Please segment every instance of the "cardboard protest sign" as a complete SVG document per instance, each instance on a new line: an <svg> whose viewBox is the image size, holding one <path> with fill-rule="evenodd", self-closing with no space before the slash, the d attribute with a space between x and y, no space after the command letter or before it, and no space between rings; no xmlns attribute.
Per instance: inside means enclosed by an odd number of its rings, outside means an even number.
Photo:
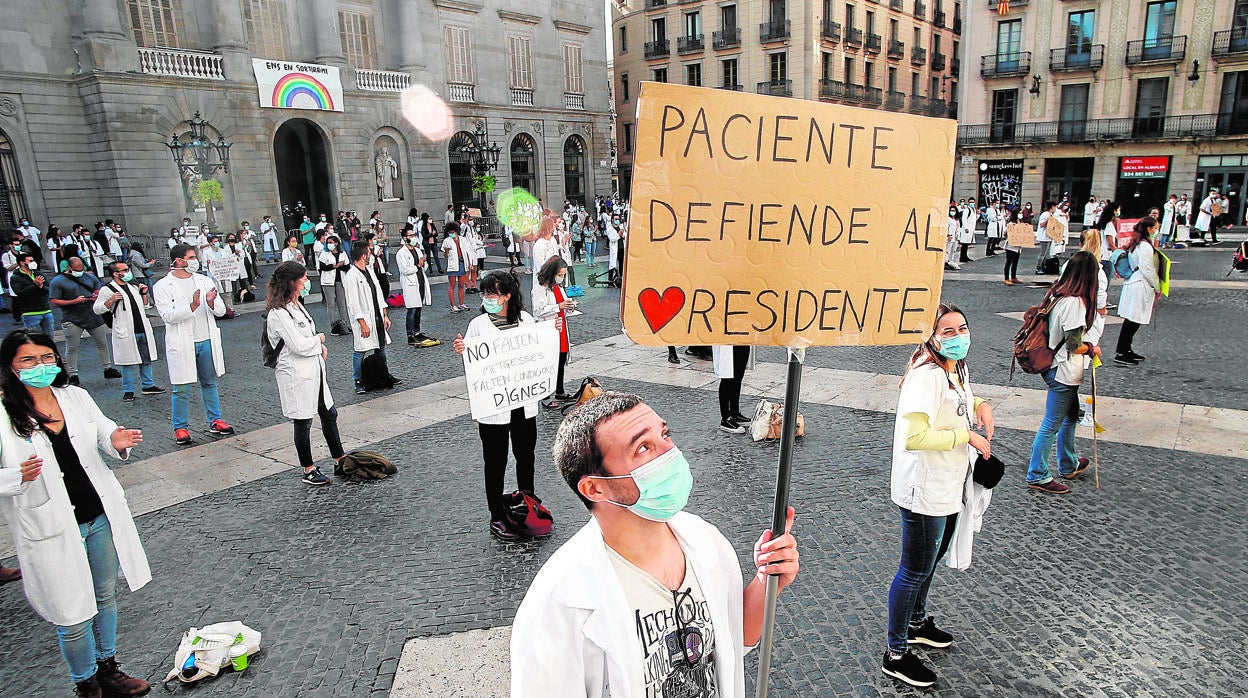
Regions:
<svg viewBox="0 0 1248 698"><path fill-rule="evenodd" d="M466 211L472 218L477 218L481 217L482 213L480 208L467 208Z"/></svg>
<svg viewBox="0 0 1248 698"><path fill-rule="evenodd" d="M1051 241L1061 243L1065 242L1067 228L1064 222L1058 216L1051 216L1047 219L1046 230L1046 235Z"/></svg>
<svg viewBox="0 0 1248 698"><path fill-rule="evenodd" d="M519 406L546 397L554 392L558 368L559 350L559 334L553 322L540 322L502 331L496 334L464 339L465 350L462 356L468 388L471 415L475 419L506 413Z"/></svg>
<svg viewBox="0 0 1248 698"><path fill-rule="evenodd" d="M903 344L917 342L929 332L941 290L948 199L953 171L955 125L953 121L807 101L646 82L639 96L630 221L622 303L625 331L633 341L648 345L760 345L785 346Z"/></svg>
<svg viewBox="0 0 1248 698"><path fill-rule="evenodd" d="M241 258L235 255L225 255L217 258L209 257L208 262L209 270L213 277L217 279L234 280L240 278L242 262Z"/></svg>
<svg viewBox="0 0 1248 698"><path fill-rule="evenodd" d="M1035 248L1035 233L1034 228L1031 224L1025 223L1011 223L1007 225L1007 244L1012 247L1031 248Z"/></svg>

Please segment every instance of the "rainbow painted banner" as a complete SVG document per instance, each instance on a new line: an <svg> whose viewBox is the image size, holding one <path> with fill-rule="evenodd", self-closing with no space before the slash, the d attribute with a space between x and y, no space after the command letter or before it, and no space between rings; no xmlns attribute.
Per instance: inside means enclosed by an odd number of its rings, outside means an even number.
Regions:
<svg viewBox="0 0 1248 698"><path fill-rule="evenodd" d="M343 111L343 92L337 67L314 64L258 59L253 59L253 68L256 77L260 106L266 108Z"/></svg>

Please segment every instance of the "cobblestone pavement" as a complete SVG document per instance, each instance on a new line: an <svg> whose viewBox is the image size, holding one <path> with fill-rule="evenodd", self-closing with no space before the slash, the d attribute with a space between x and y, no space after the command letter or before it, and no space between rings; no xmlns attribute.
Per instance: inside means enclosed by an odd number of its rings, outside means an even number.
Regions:
<svg viewBox="0 0 1248 698"><path fill-rule="evenodd" d="M167 672L181 631L192 625L238 618L265 632L265 648L245 674L228 674L193 690L203 696L370 696L388 692L406 638L507 625L539 564L588 517L546 459L539 460L538 489L559 520L551 539L500 545L487 534L475 423L465 417L433 424L376 445L402 468L397 478L379 483L307 489L283 474L227 489L140 517L139 525L156 581L136 594L120 593L120 657L132 673L156 679ZM951 650L927 652L942 677L940 696L1236 696L1248 694L1248 683L1232 663L1245 649L1239 620L1248 601L1248 558L1241 534L1244 461L1118 444L1101 444L1102 491L1083 481L1065 498L1045 498L1020 484L1031 433L999 430L995 447L1012 466L993 503L970 571L939 570L930 608L959 641ZM782 597L772 690L775 696L914 695L879 673L888 583L897 565L898 522L887 492L892 418L886 414L807 404L808 436L797 446L794 499L803 554L803 577ZM1121 396L1244 408L1242 364L1244 294L1236 291L1203 291L1172 296L1174 320L1136 340L1150 362L1103 382ZM714 392L615 380L611 387L637 391L669 420L698 480L689 509L716 523L745 557L769 517L777 449L713 431ZM0 695L68 695L68 682L52 628L31 612L18 584L0 588ZM973 376L984 383L1006 381L1008 339L1017 323L995 313L1023 311L1041 292L949 277L945 296L968 309L975 333ZM246 430L281 422L271 374L258 363L259 314L222 323L233 353L222 390L227 417ZM109 415L150 430L139 458L173 449L160 436L168 430L168 401L158 398L122 406L118 388L88 374L86 381ZM447 346L420 351L397 345L390 360L407 388L460 375L460 365ZM572 331L581 342L619 334L617 290L590 289ZM811 350L812 365L900 373L907 348ZM348 339L332 339L331 382L339 402L350 405ZM436 308L426 314L426 332L449 340L468 319ZM547 453L558 419L545 413L539 421L539 453ZM1217 257L1201 250L1184 259L1194 267Z"/></svg>

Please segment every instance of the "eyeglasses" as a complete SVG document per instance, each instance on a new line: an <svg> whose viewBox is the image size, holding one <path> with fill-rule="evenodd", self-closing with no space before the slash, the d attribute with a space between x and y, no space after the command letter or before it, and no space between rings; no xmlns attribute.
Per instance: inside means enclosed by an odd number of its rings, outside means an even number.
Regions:
<svg viewBox="0 0 1248 698"><path fill-rule="evenodd" d="M56 365L58 357L56 353L49 352L39 356L29 356L23 357L14 361L14 365L19 368L31 368L38 364L51 365Z"/></svg>
<svg viewBox="0 0 1248 698"><path fill-rule="evenodd" d="M667 639L669 657L683 657L688 666L696 668L703 657L705 648L701 629L691 626L697 618L697 605L693 597L692 586L684 591L673 591L674 615L677 626L676 633ZM704 680L704 676L695 672L692 677L695 681ZM673 648L672 644L680 644Z"/></svg>

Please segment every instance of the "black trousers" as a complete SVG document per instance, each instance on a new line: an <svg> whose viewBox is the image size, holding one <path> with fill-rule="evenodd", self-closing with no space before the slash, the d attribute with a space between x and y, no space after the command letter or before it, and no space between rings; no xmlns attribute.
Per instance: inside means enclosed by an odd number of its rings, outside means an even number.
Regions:
<svg viewBox="0 0 1248 698"><path fill-rule="evenodd" d="M537 435L536 418L525 418L524 408L517 408L511 411L510 423L501 425L478 423L482 446L486 496L492 521L504 518L506 513L503 498L509 439L512 453L516 460L516 477L518 490L534 492L534 469Z"/></svg>
<svg viewBox="0 0 1248 698"><path fill-rule="evenodd" d="M719 391L719 400L721 416L721 420L728 420L732 415L740 414L740 397L743 379L751 348L747 346L735 346L731 348L733 360L733 378L720 378Z"/></svg>
<svg viewBox="0 0 1248 698"><path fill-rule="evenodd" d="M432 245L425 245L424 248L427 258L432 261L429 264L431 270L435 266L440 274L445 273L443 261L438 250Z"/></svg>
<svg viewBox="0 0 1248 698"><path fill-rule="evenodd" d="M1017 270L1020 258L1022 252L1006 249L1006 259L1004 269L1004 278L1007 280L1017 278Z"/></svg>
<svg viewBox="0 0 1248 698"><path fill-rule="evenodd" d="M556 389L556 394L562 395L565 394L564 377L566 364L568 356L568 352L565 351L560 353L558 365Z"/></svg>
<svg viewBox="0 0 1248 698"><path fill-rule="evenodd" d="M1116 349L1116 353L1120 355L1129 354L1133 353L1133 340L1141 325L1133 321L1124 319L1123 324L1117 342Z"/></svg>
<svg viewBox="0 0 1248 698"><path fill-rule="evenodd" d="M326 409L324 405L323 384L322 389L318 397L318 414L323 432L332 457L336 460L342 457L344 453L337 425L337 407ZM305 468L313 466L314 462L311 451L310 435L312 419L293 419L294 431L294 441L300 465Z"/></svg>
<svg viewBox="0 0 1248 698"><path fill-rule="evenodd" d="M968 252L970 245L969 243L961 243L960 252L960 262L967 262L971 261L968 255Z"/></svg>

